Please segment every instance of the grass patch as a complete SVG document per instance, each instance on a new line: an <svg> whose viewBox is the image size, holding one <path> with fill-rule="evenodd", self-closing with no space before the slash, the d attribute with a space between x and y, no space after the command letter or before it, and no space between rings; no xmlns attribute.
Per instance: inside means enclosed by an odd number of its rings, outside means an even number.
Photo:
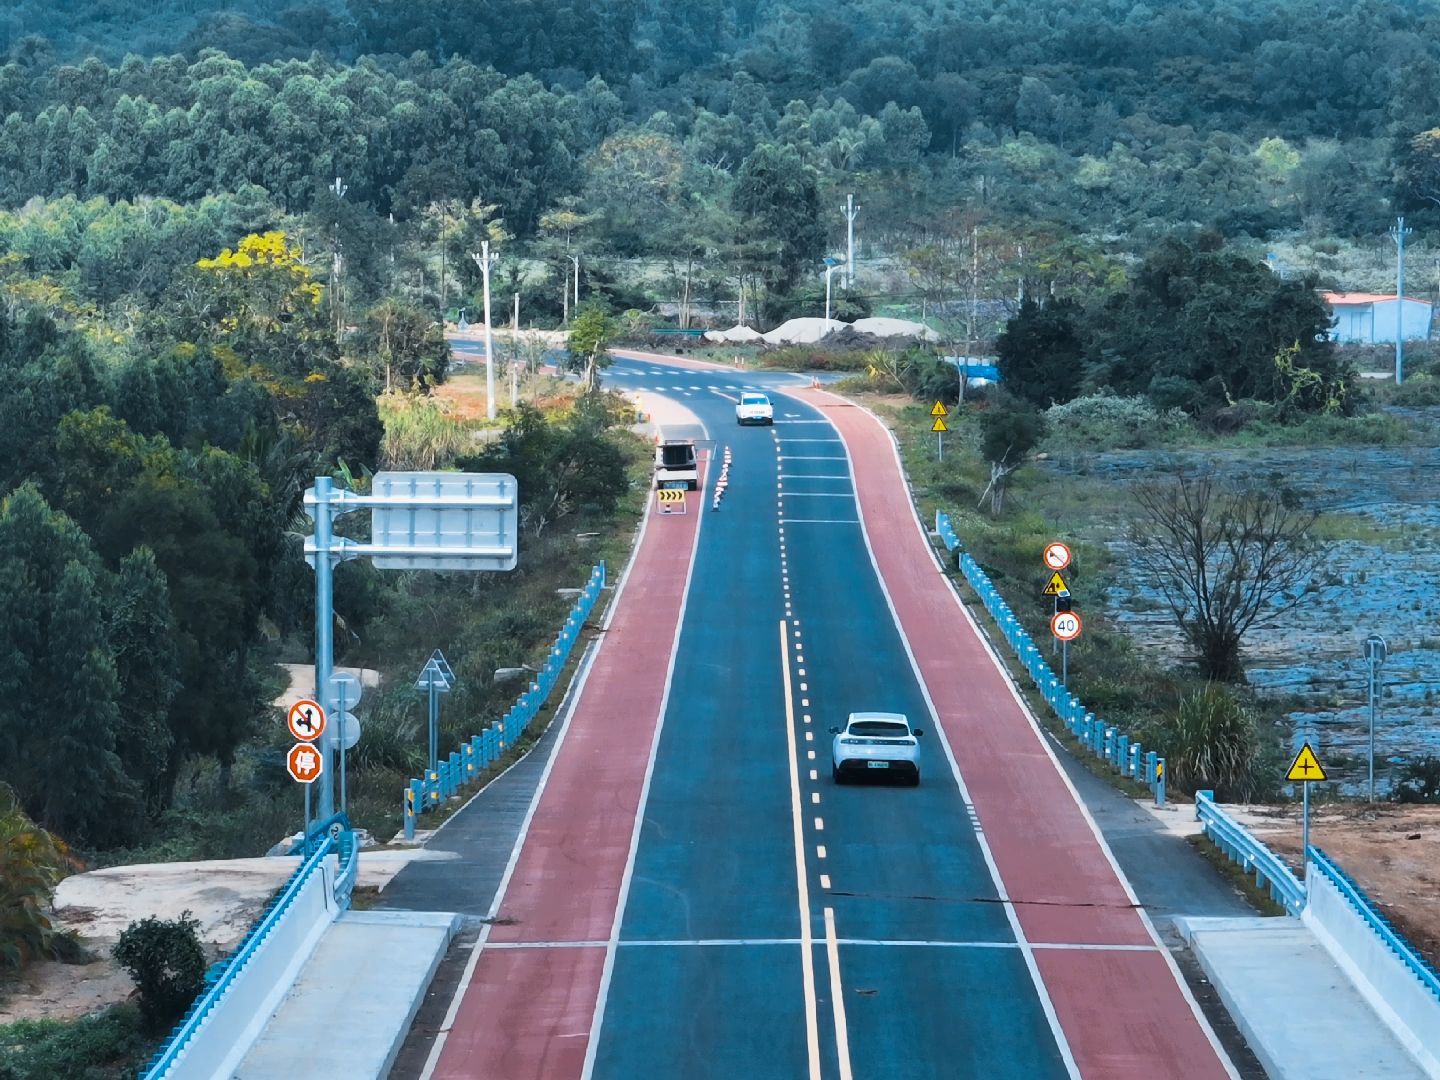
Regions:
<svg viewBox="0 0 1440 1080"><path fill-rule="evenodd" d="M1410 530L1402 526L1386 526L1366 515L1347 512L1329 512L1319 515L1310 532L1315 539L1327 542L1344 542L1380 546L1388 546L1402 542L1410 535Z"/></svg>
<svg viewBox="0 0 1440 1080"><path fill-rule="evenodd" d="M159 1042L143 1034L139 1009L124 1002L92 1015L72 1020L41 1019L20 1021L0 1026L0 1077L9 1080L130 1080L154 1052Z"/></svg>
<svg viewBox="0 0 1440 1080"><path fill-rule="evenodd" d="M1232 861L1207 837L1201 833L1186 838L1187 842L1193 847L1225 877L1229 880L1259 914L1274 917L1284 916L1288 913L1283 906L1271 898L1267 889L1257 886L1253 877Z"/></svg>

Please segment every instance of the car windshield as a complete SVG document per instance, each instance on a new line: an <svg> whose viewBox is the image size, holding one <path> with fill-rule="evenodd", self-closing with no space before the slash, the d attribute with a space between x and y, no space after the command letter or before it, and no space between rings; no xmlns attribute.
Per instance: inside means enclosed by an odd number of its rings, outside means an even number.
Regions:
<svg viewBox="0 0 1440 1080"><path fill-rule="evenodd" d="M899 738L909 736L908 727L904 724L888 721L857 721L850 723L847 733L851 735L863 736Z"/></svg>
<svg viewBox="0 0 1440 1080"><path fill-rule="evenodd" d="M741 404L748 405L763 405L768 404L768 399L762 395L742 395Z"/></svg>

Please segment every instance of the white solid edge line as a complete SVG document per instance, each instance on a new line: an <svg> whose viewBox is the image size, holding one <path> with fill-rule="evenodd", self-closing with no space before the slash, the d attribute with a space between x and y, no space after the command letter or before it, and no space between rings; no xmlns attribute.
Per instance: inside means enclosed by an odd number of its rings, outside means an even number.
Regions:
<svg viewBox="0 0 1440 1080"><path fill-rule="evenodd" d="M848 1025L846 1015L833 907L824 907L824 918L834 1020L840 1080L853 1080L848 1040Z"/></svg>
<svg viewBox="0 0 1440 1080"><path fill-rule="evenodd" d="M484 923L421 1072L419 1080L430 1080L467 991L514 872L531 824L562 746L595 660L605 641L603 631L608 629L642 545L650 517L647 497L646 508L626 565L602 620L602 635L594 639L595 647L582 662L582 668L576 675L569 704L550 754L527 809Z"/></svg>
<svg viewBox="0 0 1440 1080"><path fill-rule="evenodd" d="M1035 959L1034 951L1024 933L984 833L977 828L974 835L1022 956L1066 1070L1072 1080L1081 1080L1081 1074ZM866 548L875 574L920 691L964 802L970 806L974 805L942 725L934 702L914 654L875 555L858 492L858 482L853 496ZM854 481L854 465L848 443L844 443L847 461ZM832 422L832 427L844 442L843 434ZM878 424L878 419L862 408ZM899 474L904 477L903 464Z"/></svg>
<svg viewBox="0 0 1440 1080"><path fill-rule="evenodd" d="M593 1073L623 919L627 905L640 836L645 818L645 812L667 711L685 618L699 547L699 543L706 516L702 512L698 517L679 608L666 677L635 815L626 863L622 876L612 927L608 942L590 1028L581 1079L589 1080ZM700 492L700 501L703 506L706 491L712 486L713 478L707 463L705 483ZM702 421L700 427L707 440L710 434Z"/></svg>
<svg viewBox="0 0 1440 1080"><path fill-rule="evenodd" d="M940 561L912 499L910 505L913 521L940 575L947 585L954 601L990 656L993 664L1001 675L1043 749L1090 829L1152 941L1165 960L1179 989L1229 1077L1240 1080L1239 1074L1192 992L1172 954L1160 938L1148 914L1140 903L1096 821L1060 762L1042 727L1029 708L988 634L983 630L964 603L954 582ZM885 432L901 476L906 476L895 437L871 411L859 405L860 410Z"/></svg>

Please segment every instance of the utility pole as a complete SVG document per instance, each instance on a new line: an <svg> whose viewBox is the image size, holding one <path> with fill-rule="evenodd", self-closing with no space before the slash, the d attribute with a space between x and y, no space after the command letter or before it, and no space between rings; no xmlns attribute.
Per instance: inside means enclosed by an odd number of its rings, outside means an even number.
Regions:
<svg viewBox="0 0 1440 1080"><path fill-rule="evenodd" d="M1397 218L1397 225L1390 230L1390 234L1397 247L1397 329L1395 347L1395 381L1397 386L1403 383L1404 302L1404 247L1405 237L1414 231L1404 226L1404 216Z"/></svg>
<svg viewBox="0 0 1440 1080"><path fill-rule="evenodd" d="M472 258L480 269L482 274L485 329L486 376L487 394L487 419L494 420L497 414L495 396L495 388L491 318L490 282L491 257L489 249L489 241L485 239L482 243L480 253L472 253Z"/></svg>
<svg viewBox="0 0 1440 1080"><path fill-rule="evenodd" d="M852 290L854 286L854 224L858 211L854 204L854 193L847 195L846 215L847 219L847 258L845 276L845 287Z"/></svg>
<svg viewBox="0 0 1440 1080"><path fill-rule="evenodd" d="M340 239L338 234L339 224L338 208L333 237L333 241L330 298L332 315L335 319L336 335L340 334L343 316L338 297L341 269ZM348 190L347 186L342 183L341 177L336 176L331 189L338 199L342 199Z"/></svg>
<svg viewBox="0 0 1440 1080"><path fill-rule="evenodd" d="M514 301L512 323L512 352L511 375L511 408L515 408L517 402L518 384L519 348L520 303L520 295L517 291L514 295Z"/></svg>
<svg viewBox="0 0 1440 1080"><path fill-rule="evenodd" d="M573 255L571 259L574 265L575 272L574 287L574 298L573 305L577 316L579 311L580 262L578 255Z"/></svg>

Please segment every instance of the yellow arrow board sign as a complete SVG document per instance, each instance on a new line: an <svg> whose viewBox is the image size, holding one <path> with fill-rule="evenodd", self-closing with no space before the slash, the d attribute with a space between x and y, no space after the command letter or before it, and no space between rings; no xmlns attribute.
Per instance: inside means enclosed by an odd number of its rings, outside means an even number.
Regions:
<svg viewBox="0 0 1440 1080"><path fill-rule="evenodd" d="M948 410L941 400L936 400L929 415L936 417L942 417L948 415Z"/></svg>
<svg viewBox="0 0 1440 1080"><path fill-rule="evenodd" d="M1049 596L1054 596L1064 592L1068 593L1069 589L1067 584L1061 575L1058 572L1054 572L1042 591L1042 595Z"/></svg>
<svg viewBox="0 0 1440 1080"><path fill-rule="evenodd" d="M1301 748L1286 775L1287 781L1302 783L1318 782L1327 780L1327 775L1308 742L1305 742Z"/></svg>
<svg viewBox="0 0 1440 1080"><path fill-rule="evenodd" d="M942 417L937 416L932 426L931 430L934 432L938 432L943 433L949 430Z"/></svg>
<svg viewBox="0 0 1440 1080"><path fill-rule="evenodd" d="M683 503L685 500L685 491L678 489L660 489L657 493L659 503Z"/></svg>

